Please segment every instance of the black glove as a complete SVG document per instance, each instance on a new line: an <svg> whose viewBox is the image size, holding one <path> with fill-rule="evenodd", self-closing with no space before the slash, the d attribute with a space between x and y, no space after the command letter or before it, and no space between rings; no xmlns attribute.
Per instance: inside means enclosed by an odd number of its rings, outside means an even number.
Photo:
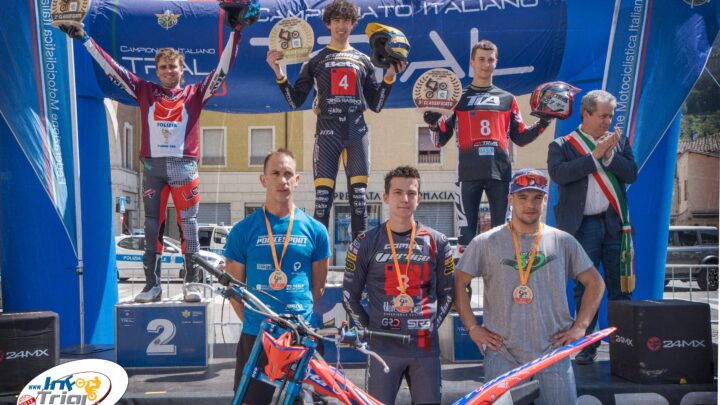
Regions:
<svg viewBox="0 0 720 405"><path fill-rule="evenodd" d="M62 24L57 27L71 38L76 40L83 41L86 34L82 28L67 24Z"/></svg>
<svg viewBox="0 0 720 405"><path fill-rule="evenodd" d="M548 116L546 117L540 117L539 121L541 126L544 127L548 127L551 123L554 118L555 120L555 117Z"/></svg>
<svg viewBox="0 0 720 405"><path fill-rule="evenodd" d="M432 111L425 111L423 115L423 119L430 127L433 131L437 127L438 121L442 118L442 114Z"/></svg>
<svg viewBox="0 0 720 405"><path fill-rule="evenodd" d="M220 6L224 11L224 23L233 30L239 32L245 27L257 22L259 18L259 5L257 1L249 2L241 2L223 1L221 0Z"/></svg>
<svg viewBox="0 0 720 405"><path fill-rule="evenodd" d="M224 23L234 31L241 31L244 27L243 23L240 18L241 11L239 8L225 7L224 10Z"/></svg>

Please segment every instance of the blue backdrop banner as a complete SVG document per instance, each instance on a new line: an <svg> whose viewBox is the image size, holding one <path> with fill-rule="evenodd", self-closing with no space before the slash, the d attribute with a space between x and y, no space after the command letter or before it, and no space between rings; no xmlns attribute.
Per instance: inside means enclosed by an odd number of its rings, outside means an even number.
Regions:
<svg viewBox="0 0 720 405"><path fill-rule="evenodd" d="M484 37L499 45L501 66L496 72L496 84L516 94L531 92L538 83L554 80L562 63L566 32L566 7L563 1L481 1L475 0L429 1L361 0L355 2L360 8L361 18L350 39L351 44L362 52L371 52L363 29L368 23L379 22L396 27L407 35L412 47L409 66L399 77L385 108L413 106L411 89L416 79L428 69L442 67L454 71L463 82L470 82L469 52L472 45ZM186 56L185 78L188 83L197 82L215 67L228 34L219 17L219 8L215 2L197 1L95 0L85 22L91 35L118 62L144 79L155 80L154 55L159 47L178 47ZM323 8L329 1L310 2L295 0L261 1L262 8L260 21L244 30L238 58L226 83L227 91L209 101L207 109L231 112L270 112L287 111L288 107L276 85L274 75L265 62L270 30L282 18L292 16L303 18L313 27L316 41L315 52L329 43L330 37L321 17ZM100 85L107 96L132 105L132 100L96 69ZM298 75L300 64L289 66L288 74L292 81ZM311 108L310 97L303 108Z"/></svg>
<svg viewBox="0 0 720 405"><path fill-rule="evenodd" d="M76 224L72 137L70 113L70 100L66 35L51 26L49 1L29 1L18 7L6 7L0 10L0 25L5 28L0 30L0 60L14 63L4 63L0 73L0 81L3 89L0 93L0 113L23 153L16 159L26 159L51 202L63 223L72 248L76 249Z"/></svg>

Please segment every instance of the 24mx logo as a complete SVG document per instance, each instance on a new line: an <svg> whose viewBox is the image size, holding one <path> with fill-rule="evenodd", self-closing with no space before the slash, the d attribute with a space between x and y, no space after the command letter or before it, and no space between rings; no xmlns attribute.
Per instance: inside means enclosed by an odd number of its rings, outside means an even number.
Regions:
<svg viewBox="0 0 720 405"><path fill-rule="evenodd" d="M49 357L48 348L43 349L36 349L32 351L28 350L18 351L13 351L5 352L5 360L10 360L26 358L32 358Z"/></svg>
<svg viewBox="0 0 720 405"><path fill-rule="evenodd" d="M649 350L657 352L661 349L695 348L705 348L706 344L704 340L661 340L657 337L651 337L646 341L646 346Z"/></svg>

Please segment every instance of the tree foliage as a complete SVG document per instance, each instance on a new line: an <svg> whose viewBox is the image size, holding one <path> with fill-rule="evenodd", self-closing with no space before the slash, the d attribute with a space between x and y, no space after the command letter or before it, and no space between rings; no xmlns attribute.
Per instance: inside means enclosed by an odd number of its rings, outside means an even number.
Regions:
<svg viewBox="0 0 720 405"><path fill-rule="evenodd" d="M717 83L720 82L720 35L715 41L705 69L683 105L683 114L681 122L681 138L692 138L693 136L700 137L720 133L720 85Z"/></svg>

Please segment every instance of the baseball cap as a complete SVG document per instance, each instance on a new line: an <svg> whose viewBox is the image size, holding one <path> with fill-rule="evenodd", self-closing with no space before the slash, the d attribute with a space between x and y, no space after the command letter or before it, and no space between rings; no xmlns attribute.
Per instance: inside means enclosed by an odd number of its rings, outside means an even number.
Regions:
<svg viewBox="0 0 720 405"><path fill-rule="evenodd" d="M544 193L548 193L548 181L544 174L538 170L529 168L516 171L513 176L510 185L510 193L513 194L523 190L531 189L540 191Z"/></svg>

